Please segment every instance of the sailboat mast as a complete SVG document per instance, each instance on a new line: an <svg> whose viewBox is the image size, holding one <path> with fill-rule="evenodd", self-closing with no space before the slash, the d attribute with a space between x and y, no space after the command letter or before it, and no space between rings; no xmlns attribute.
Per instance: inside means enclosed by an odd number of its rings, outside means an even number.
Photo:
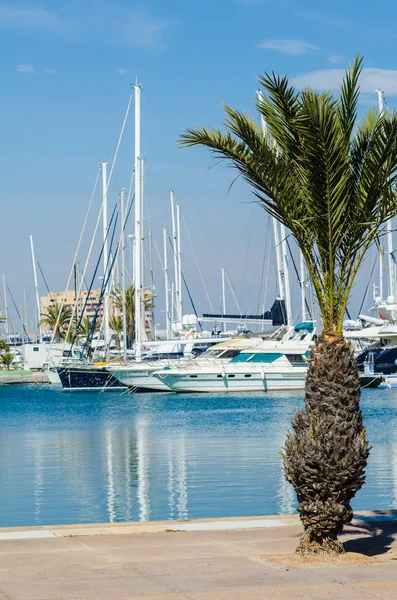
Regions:
<svg viewBox="0 0 397 600"><path fill-rule="evenodd" d="M170 189L171 214L172 226L173 246L174 268L174 292L172 296L172 302L174 305L174 293L175 295L176 320L180 319L179 318L179 298L180 294L179 289L178 261L177 242L177 234L175 218L174 191Z"/></svg>
<svg viewBox="0 0 397 600"><path fill-rule="evenodd" d="M140 105L141 84L137 83L134 87L135 95L135 176L134 180L135 194L135 241L136 243L134 260L135 258L135 358L137 362L141 362L142 358L142 317L141 315L142 301L141 267L142 261L142 247L141 240L142 236L141 227L141 197L141 171L140 167L141 145L141 133L140 128L141 124Z"/></svg>
<svg viewBox="0 0 397 600"><path fill-rule="evenodd" d="M145 160L144 156L141 156L139 162L140 163L141 191L141 207L140 211L141 233L140 245L141 247L141 277L140 281L141 287L141 336L141 340L147 340L146 329L146 321L145 298L145 263L144 259L145 237L144 201L145 166Z"/></svg>
<svg viewBox="0 0 397 600"><path fill-rule="evenodd" d="M33 239L32 235L30 235L30 241L32 261L34 281L35 288L36 302L37 313L38 319L39 341L42 342L42 330L40 322L41 320L41 312L40 299L38 285L36 265L36 262L34 250Z"/></svg>
<svg viewBox="0 0 397 600"><path fill-rule="evenodd" d="M383 247L384 246L380 245L379 258L379 294L378 294L381 299L383 299Z"/></svg>
<svg viewBox="0 0 397 600"><path fill-rule="evenodd" d="M179 203L176 207L176 214L177 236L177 251L178 273L178 281L179 301L177 309L178 311L178 321L182 324L183 309L182 308L182 278L181 255L181 232L180 228L181 222L181 213L180 206Z"/></svg>
<svg viewBox="0 0 397 600"><path fill-rule="evenodd" d="M300 276L301 298L301 318L303 322L306 320L306 306L305 283L305 265L303 255L301 251L300 252Z"/></svg>
<svg viewBox="0 0 397 600"><path fill-rule="evenodd" d="M388 260L389 282L389 294L392 298L392 302L396 302L396 287L395 266L393 258L393 243L392 224L391 219L386 223L386 233L388 253ZM377 89L376 91L378 98L379 112L379 116L383 118L384 112L384 94L383 90Z"/></svg>
<svg viewBox="0 0 397 600"><path fill-rule="evenodd" d="M277 277L278 283L278 293L281 300L285 300L285 295L283 279L283 270L282 266L281 253L280 242L278 221L273 217L271 217L273 222L273 229L275 246L276 260Z"/></svg>
<svg viewBox="0 0 397 600"><path fill-rule="evenodd" d="M152 228L150 225L148 228L149 256L149 264L150 284L150 288L151 296L150 300L151 304L151 321L152 335L152 339L156 339L155 331L154 304L153 300L155 288L154 284L153 261L153 247Z"/></svg>
<svg viewBox="0 0 397 600"><path fill-rule="evenodd" d="M167 230L163 228L163 241L164 263L164 273L165 295L165 303L166 325L166 335L167 341L170 337L170 322L169 299L169 292L168 269L167 246Z"/></svg>
<svg viewBox="0 0 397 600"><path fill-rule="evenodd" d="M292 318L291 301L289 280L289 276L288 259L287 251L286 232L285 227L282 223L280 226L281 242L282 253L283 277L284 281L286 310L287 321L287 325L292 326Z"/></svg>
<svg viewBox="0 0 397 600"><path fill-rule="evenodd" d="M6 278L4 272L3 275L3 291L4 299L5 317L4 328L5 326L5 331L7 338L7 343L9 340L9 326L8 322L9 318L7 300L7 299Z"/></svg>
<svg viewBox="0 0 397 600"><path fill-rule="evenodd" d="M283 270L281 256L280 241L278 227L278 222L275 217L271 217L273 225L274 239L275 243L276 261L279 297L281 300L285 299L285 294L283 280ZM261 125L263 134L266 135L268 134L267 124L262 114L260 115L261 121ZM259 101L263 101L264 99L262 92L258 89L257 94Z"/></svg>
<svg viewBox="0 0 397 600"><path fill-rule="evenodd" d="M226 299L225 280L225 269L223 268L221 269L222 279L222 310L224 317L226 314ZM224 321L223 326L223 330L226 331L226 321Z"/></svg>
<svg viewBox="0 0 397 600"><path fill-rule="evenodd" d="M107 197L107 189L108 185L107 180L107 162L101 162L102 174L102 206L103 228L103 273L105 289L104 290L103 328L104 336L105 350L106 354L108 353L109 337L109 292L107 278L108 280L109 258L108 235L108 220Z"/></svg>
<svg viewBox="0 0 397 600"><path fill-rule="evenodd" d="M26 291L24 288L23 292L24 306L24 312L25 330L25 334L28 338L29 337L28 333L28 329L27 310L26 295Z"/></svg>
<svg viewBox="0 0 397 600"><path fill-rule="evenodd" d="M125 239L125 229L126 225L125 220L125 189L120 190L120 205L122 229L121 234L121 271L120 275L121 277L122 299L122 323L123 345L123 358L125 363L127 359L127 318L126 311L127 313L126 296L126 282L125 259L126 246Z"/></svg>

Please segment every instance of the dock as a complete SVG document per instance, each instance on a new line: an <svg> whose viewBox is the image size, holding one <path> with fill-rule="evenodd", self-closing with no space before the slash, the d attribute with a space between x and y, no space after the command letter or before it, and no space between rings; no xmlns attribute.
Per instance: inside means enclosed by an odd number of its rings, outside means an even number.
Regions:
<svg viewBox="0 0 397 600"><path fill-rule="evenodd" d="M50 382L44 372L39 371L35 372L20 370L14 370L6 371L0 370L0 386L5 385L26 385L47 384Z"/></svg>

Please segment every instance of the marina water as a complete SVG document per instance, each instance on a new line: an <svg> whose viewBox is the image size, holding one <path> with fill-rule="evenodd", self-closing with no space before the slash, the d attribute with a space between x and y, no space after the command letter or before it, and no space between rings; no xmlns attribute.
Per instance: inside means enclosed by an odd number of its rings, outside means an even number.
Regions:
<svg viewBox="0 0 397 600"><path fill-rule="evenodd" d="M284 479L280 451L295 410L303 405L303 393L282 393L223 395L128 394L117 392L97 393L65 392L53 388L15 386L0 388L0 526L42 525L280 514L293 512L296 504L293 489ZM397 390L363 390L362 407L369 438L373 446L367 470L367 482L354 501L354 510L397 509Z"/></svg>

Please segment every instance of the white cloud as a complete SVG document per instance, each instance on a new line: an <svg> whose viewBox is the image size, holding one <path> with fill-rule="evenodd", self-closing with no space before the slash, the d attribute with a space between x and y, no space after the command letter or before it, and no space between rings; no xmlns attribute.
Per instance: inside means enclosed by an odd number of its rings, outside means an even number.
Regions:
<svg viewBox="0 0 397 600"><path fill-rule="evenodd" d="M21 64L17 66L17 72L24 73L34 73L35 71L35 69L33 65L31 64Z"/></svg>
<svg viewBox="0 0 397 600"><path fill-rule="evenodd" d="M58 72L57 71L56 69L49 68L45 68L43 71L45 74L54 75Z"/></svg>
<svg viewBox="0 0 397 600"><path fill-rule="evenodd" d="M43 28L45 29L52 28L58 24L59 20L56 14L38 7L34 8L28 7L14 3L8 3L0 2L0 23L10 28L20 29L21 28Z"/></svg>
<svg viewBox="0 0 397 600"><path fill-rule="evenodd" d="M124 75L130 72L130 70L125 68L116 68L116 70L117 74L122 75Z"/></svg>
<svg viewBox="0 0 397 600"><path fill-rule="evenodd" d="M341 55L330 55L332 56L328 56L328 61L333 64L337 64L341 63L345 61L345 57Z"/></svg>
<svg viewBox="0 0 397 600"><path fill-rule="evenodd" d="M397 70L392 70L372 68L365 68L362 72L360 83L362 93L374 93L375 89L383 89L386 95L393 96L397 96ZM291 79L291 81L296 87L301 88L307 85L319 89L338 89L345 72L345 69L326 69L324 70L313 71Z"/></svg>
<svg viewBox="0 0 397 600"><path fill-rule="evenodd" d="M278 39L274 40L265 40L259 43L258 47L262 49L267 49L279 51L286 54L295 55L299 55L318 50L317 46L300 40L287 40Z"/></svg>

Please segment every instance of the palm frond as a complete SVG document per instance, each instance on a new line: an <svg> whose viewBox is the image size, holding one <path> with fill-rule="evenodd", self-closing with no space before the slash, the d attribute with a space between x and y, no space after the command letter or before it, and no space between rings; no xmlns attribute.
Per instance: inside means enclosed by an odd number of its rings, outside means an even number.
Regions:
<svg viewBox="0 0 397 600"><path fill-rule="evenodd" d="M340 332L350 291L366 252L372 243L377 243L387 221L397 213L396 191L397 171L397 116L389 114L379 118L371 110L356 127L359 93L359 79L362 69L362 59L358 55L342 81L339 96L306 88L298 93L286 78L270 74L263 75L259 80L266 93L256 104L262 118L266 120L268 133L264 133L252 118L226 105L225 131L202 127L187 130L181 137L181 146L202 145L234 167L249 184L256 198L269 213L288 227L303 253L317 296L324 326Z"/></svg>
<svg viewBox="0 0 397 600"><path fill-rule="evenodd" d="M362 71L363 59L360 55L357 55L352 66L347 70L340 87L340 94L338 106L339 120L342 130L346 136L346 140L349 141L351 137L357 118L357 107L359 99L359 79Z"/></svg>

